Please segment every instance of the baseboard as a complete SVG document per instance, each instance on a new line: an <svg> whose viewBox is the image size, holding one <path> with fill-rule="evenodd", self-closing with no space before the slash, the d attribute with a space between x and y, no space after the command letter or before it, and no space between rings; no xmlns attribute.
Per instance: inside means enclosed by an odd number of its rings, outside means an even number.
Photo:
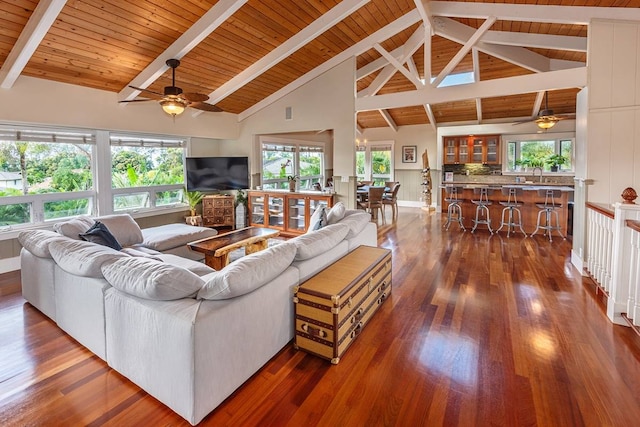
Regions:
<svg viewBox="0 0 640 427"><path fill-rule="evenodd" d="M574 267L584 276L588 276L584 268L585 266L583 259L573 250L571 252L571 262Z"/></svg>
<svg viewBox="0 0 640 427"><path fill-rule="evenodd" d="M0 274L18 270L20 270L20 258L18 255L17 257L0 259Z"/></svg>

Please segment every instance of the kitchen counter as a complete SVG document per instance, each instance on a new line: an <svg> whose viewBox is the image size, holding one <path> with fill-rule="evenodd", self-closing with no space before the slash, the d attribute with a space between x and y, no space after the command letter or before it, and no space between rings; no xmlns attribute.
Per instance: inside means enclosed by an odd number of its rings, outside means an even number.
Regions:
<svg viewBox="0 0 640 427"><path fill-rule="evenodd" d="M522 222L525 232L529 235L535 230L539 209L536 205L545 201L545 196L538 193L539 190L561 190L560 198L555 199L555 203L561 203L563 207L557 211L560 218L561 232L566 236L569 213L569 205L573 200L573 186L557 183L542 183L526 182L521 184L509 183L482 183L460 182L449 182L441 184L442 194L442 214L446 218L448 203L444 201L446 194L445 187L452 187L463 188L462 192L458 191L458 198L462 200L461 204L463 215L463 223L468 230L474 226L472 221L475 217L476 207L471 201L478 199L479 195L474 193L474 189L478 188L487 187L494 190L488 197L492 203L489 207L491 222L491 228L495 231L500 226L503 207L499 201L506 201L509 196L502 194L502 188L523 188L523 195L518 197L518 202L524 204L520 208L522 215ZM477 230L486 230L486 226L480 225ZM501 232L505 230L506 226Z"/></svg>

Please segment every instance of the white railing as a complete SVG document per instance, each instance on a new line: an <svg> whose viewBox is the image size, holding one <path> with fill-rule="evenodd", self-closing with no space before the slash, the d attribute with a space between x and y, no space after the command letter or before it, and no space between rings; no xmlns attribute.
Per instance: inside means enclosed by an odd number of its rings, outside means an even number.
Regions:
<svg viewBox="0 0 640 427"><path fill-rule="evenodd" d="M614 212L606 207L599 205L587 203L587 222L586 269L588 273L597 284L607 293L610 291L612 274L611 269L613 246L613 234Z"/></svg>
<svg viewBox="0 0 640 427"><path fill-rule="evenodd" d="M613 203L613 210L598 204L587 203L586 269L590 275L607 294L607 315L615 324L640 326L640 205L623 203Z"/></svg>

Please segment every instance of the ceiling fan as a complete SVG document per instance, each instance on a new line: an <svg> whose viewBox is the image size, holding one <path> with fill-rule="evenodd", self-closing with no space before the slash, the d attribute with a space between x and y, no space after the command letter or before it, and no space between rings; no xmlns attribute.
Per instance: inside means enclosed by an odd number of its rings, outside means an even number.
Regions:
<svg viewBox="0 0 640 427"><path fill-rule="evenodd" d="M515 122L514 125L531 122L535 122L540 129L546 130L552 128L559 121L575 117L575 113L561 114L555 115L552 109L549 109L548 104L548 92L545 91L545 108L539 111L537 118L524 120Z"/></svg>
<svg viewBox="0 0 640 427"><path fill-rule="evenodd" d="M183 90L175 85L175 70L180 64L179 59L168 59L165 64L172 69L172 85L164 87L164 93L155 92L148 89L140 88L133 86L128 87L146 93L150 98L127 100L119 101L123 103L130 102L143 102L155 100L159 100L159 103L164 111L174 117L183 113L186 107L189 107L210 112L220 112L224 110L214 105L206 103L210 96L199 93L183 93Z"/></svg>

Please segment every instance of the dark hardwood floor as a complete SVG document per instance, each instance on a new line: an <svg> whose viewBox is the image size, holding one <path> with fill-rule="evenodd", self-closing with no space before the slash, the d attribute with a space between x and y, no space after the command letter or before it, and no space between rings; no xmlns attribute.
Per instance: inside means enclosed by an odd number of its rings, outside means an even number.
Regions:
<svg viewBox="0 0 640 427"><path fill-rule="evenodd" d="M401 208L397 223L379 227L379 244L393 250L393 293L336 366L288 346L201 423L212 426L532 426L628 426L640 423L640 338L629 328L614 325L607 319L591 282L581 276L569 263L570 242L555 239L511 237L456 231L443 232L440 216L417 209ZM179 426L187 423L60 331L54 324L16 294L0 296L0 425Z"/></svg>

